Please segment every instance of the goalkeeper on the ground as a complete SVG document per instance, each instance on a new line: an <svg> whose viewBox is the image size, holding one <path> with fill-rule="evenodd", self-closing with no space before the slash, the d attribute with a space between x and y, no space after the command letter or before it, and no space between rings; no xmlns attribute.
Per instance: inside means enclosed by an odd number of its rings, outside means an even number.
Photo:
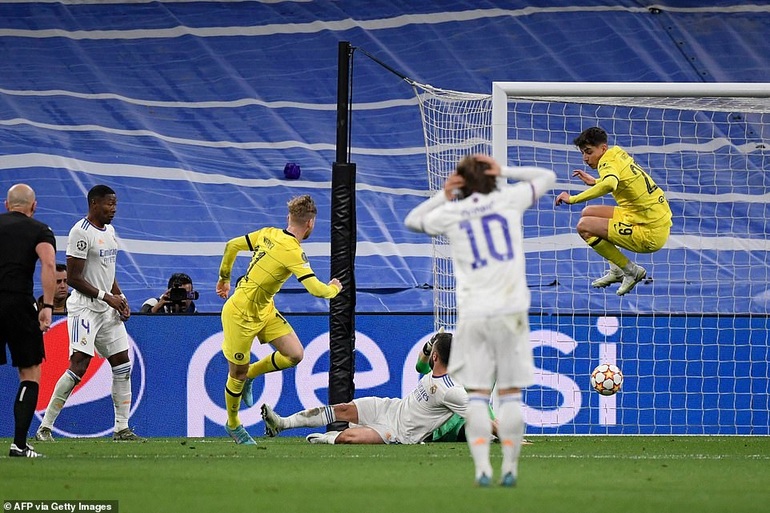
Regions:
<svg viewBox="0 0 770 513"><path fill-rule="evenodd" d="M311 408L283 417L274 412L270 405L264 403L261 409L267 435L272 437L287 429L303 427L321 427L340 421L350 424L348 428L341 431L331 431L310 434L306 438L310 443L343 444L415 444L428 440L433 432L445 423L454 414L465 417L468 409L468 393L461 385L455 384L447 372L453 337L451 333L439 333L431 349L429 359L432 371L421 378L416 388L403 398L361 397L347 403Z"/></svg>
<svg viewBox="0 0 770 513"><path fill-rule="evenodd" d="M596 179L582 170L575 170L572 174L591 187L574 197L564 191L557 196L555 204L577 204L611 193L618 205L593 205L584 208L577 226L578 233L596 252L610 262L610 270L603 276L591 282L593 287L601 288L617 282L622 282L616 294L621 296L629 292L646 277L646 270L633 262L619 250L618 246L637 253L650 253L661 249L668 239L672 222L672 213L663 191L626 151L617 146L609 147L607 133L599 127L592 127L583 131L573 142L583 154L583 160L589 167L598 171L600 178Z"/></svg>
<svg viewBox="0 0 770 513"><path fill-rule="evenodd" d="M461 416L457 414L453 414L446 422L433 431L429 438L424 441L428 442L466 442L465 429L465 419ZM429 363L429 357L435 342L439 335L445 331L442 327L438 333L434 334L429 341L425 343L418 357L416 365L416 370L422 375L430 373L432 370ZM496 422L494 413L490 404L489 411L490 417L493 423L493 432L496 432Z"/></svg>

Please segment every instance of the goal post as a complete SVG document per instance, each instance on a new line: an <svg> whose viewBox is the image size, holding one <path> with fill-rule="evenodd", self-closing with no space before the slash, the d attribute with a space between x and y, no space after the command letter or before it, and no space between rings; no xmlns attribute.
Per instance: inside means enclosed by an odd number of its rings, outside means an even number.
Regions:
<svg viewBox="0 0 770 513"><path fill-rule="evenodd" d="M687 98L700 100L709 99L709 106L718 110L727 110L743 109L765 113L770 112L770 84L762 83L638 83L616 82L492 82L492 125L491 134L492 156L504 162L507 157L508 102L516 98L546 101L550 99L568 102L580 102L602 104L618 103L643 106L653 104L674 106L679 99L679 105L684 109L687 105Z"/></svg>
<svg viewBox="0 0 770 513"><path fill-rule="evenodd" d="M538 384L526 390L527 433L710 434L770 434L770 240L770 83L583 83L495 82L487 96L416 86L424 123L430 188L438 191L458 159L473 150L493 155L499 162L511 165L535 165L555 170L559 179L554 191L525 213L523 220L528 283L532 292L532 341L538 367ZM554 206L554 196L564 189L574 195L587 187L571 175L575 168L598 174L585 166L573 140L582 130L597 125L608 133L610 146L617 145L628 151L665 192L675 217L669 240L662 250L648 254L624 253L648 270L648 278L627 296L617 297L615 288L591 289L590 282L605 272L607 263L584 243L575 231L583 206L615 203L609 195L578 206ZM454 284L446 242L437 238L434 242L434 310L437 326L454 327ZM626 377L621 393L604 398L590 392L589 375L598 363L617 363Z"/></svg>

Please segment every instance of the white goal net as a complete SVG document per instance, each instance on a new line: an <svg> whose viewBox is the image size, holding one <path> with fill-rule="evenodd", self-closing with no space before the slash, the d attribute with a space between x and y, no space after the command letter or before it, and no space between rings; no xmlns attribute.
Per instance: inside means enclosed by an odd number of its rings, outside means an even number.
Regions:
<svg viewBox="0 0 770 513"><path fill-rule="evenodd" d="M478 94L439 89L428 85L412 83L418 98L422 116L428 166L428 179L431 192L441 190L446 179L454 170L457 163L463 156L473 153L491 154L492 130L492 96L487 94ZM443 328L450 330L454 329L456 318L455 285L452 265L446 237L433 237L433 276L434 316L435 329Z"/></svg>
<svg viewBox="0 0 770 513"><path fill-rule="evenodd" d="M770 244L767 239L770 195L770 84L494 83L491 96L418 87L424 123L431 190L438 190L458 159L473 150L488 153L511 165L536 165L553 169L559 178L555 190L526 213L524 223L528 283L532 292L532 340L539 370L538 384L526 391L528 433L770 434L768 315L770 311ZM608 133L610 146L617 145L629 152L665 192L674 214L672 233L664 249L651 254L625 254L648 270L648 278L628 295L618 298L614 288L591 289L590 282L605 272L607 263L581 240L575 228L583 207L590 204L615 204L610 195L581 205L554 207L554 196L563 190L575 195L587 187L571 175L575 168L598 174L584 165L573 140L583 129L598 125ZM446 242L437 238L435 245L434 284L436 325L452 327L455 321L453 280ZM617 363L626 375L622 392L605 398L590 392L589 375L599 363Z"/></svg>

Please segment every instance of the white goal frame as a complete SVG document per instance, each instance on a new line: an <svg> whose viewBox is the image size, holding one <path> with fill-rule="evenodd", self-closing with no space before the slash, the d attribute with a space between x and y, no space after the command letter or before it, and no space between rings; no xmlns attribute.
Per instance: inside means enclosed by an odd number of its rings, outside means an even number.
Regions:
<svg viewBox="0 0 770 513"><path fill-rule="evenodd" d="M664 83L614 82L492 82L492 156L500 162L507 162L507 141L508 119L507 105L510 97L529 98L542 97L565 98L576 97L580 98L643 97L667 98L672 97L691 97L770 98L770 84L762 83Z"/></svg>

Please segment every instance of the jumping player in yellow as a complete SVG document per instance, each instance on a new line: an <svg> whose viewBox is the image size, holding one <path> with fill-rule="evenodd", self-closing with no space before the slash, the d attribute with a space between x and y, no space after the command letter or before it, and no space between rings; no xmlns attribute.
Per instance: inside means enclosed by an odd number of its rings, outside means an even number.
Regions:
<svg viewBox="0 0 770 513"><path fill-rule="evenodd" d="M619 250L618 246L637 253L650 253L661 249L668 238L672 224L672 213L663 191L626 151L616 145L608 149L608 137L605 131L598 127L592 127L583 131L573 142L583 154L583 160L590 168L598 170L600 176L598 180L582 170L575 170L572 174L591 187L574 197L566 192L559 193L555 201L556 205L581 203L611 193L617 203L616 207L605 205L588 206L583 209L577 228L579 235L598 253L610 262L610 270L603 276L591 282L593 287L601 288L617 282L622 282L616 294L621 296L629 292L646 277L646 270L633 262Z"/></svg>
<svg viewBox="0 0 770 513"><path fill-rule="evenodd" d="M284 229L267 227L230 240L226 244L219 272L216 293L223 298L228 298L232 266L239 251L252 251L253 255L245 275L238 283L232 296L226 301L221 314L224 336L222 348L229 370L225 390L225 400L228 418L225 431L239 444L256 444L238 419L241 399L249 406L254 404L251 388L253 379L264 374L296 366L303 358L303 346L290 325L274 306L274 296L293 273L313 296L328 298L336 296L342 288L340 281L333 278L327 285L317 279L301 247L301 242L309 237L314 228L317 212L316 204L308 194L291 199L288 204L288 227ZM261 344L268 343L277 350L249 366L252 343L257 338Z"/></svg>

